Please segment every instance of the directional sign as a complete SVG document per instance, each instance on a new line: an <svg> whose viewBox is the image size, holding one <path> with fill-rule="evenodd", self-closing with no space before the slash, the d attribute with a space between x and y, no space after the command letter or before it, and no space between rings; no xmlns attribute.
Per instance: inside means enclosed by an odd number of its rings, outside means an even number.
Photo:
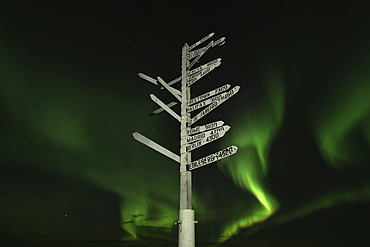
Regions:
<svg viewBox="0 0 370 247"><path fill-rule="evenodd" d="M196 57L190 64L188 67L190 69L208 50L208 49L212 47L213 43L213 41L212 41L205 47L204 51L200 52L201 53L197 56Z"/></svg>
<svg viewBox="0 0 370 247"><path fill-rule="evenodd" d="M223 37L213 42L212 47L216 46L216 45L220 46L226 43L225 42L224 40L227 38Z"/></svg>
<svg viewBox="0 0 370 247"><path fill-rule="evenodd" d="M188 101L188 105L191 105L200 101L208 98L217 94L225 91L229 89L230 88L230 84L226 84L222 86L213 90L196 97Z"/></svg>
<svg viewBox="0 0 370 247"><path fill-rule="evenodd" d="M163 147L146 137L137 132L134 132L133 135L134 138L138 141L157 151L170 158L179 163L180 163L180 157L172 152Z"/></svg>
<svg viewBox="0 0 370 247"><path fill-rule="evenodd" d="M158 85L157 80L149 76L144 74L145 73L138 73L138 76L143 79L148 81L156 85ZM181 78L181 76L179 77L174 79L168 83L169 86L174 84L180 81L181 81L182 76ZM163 90L164 88L163 86L159 89Z"/></svg>
<svg viewBox="0 0 370 247"><path fill-rule="evenodd" d="M226 95L219 100L214 102L206 108L200 112L195 116L188 122L188 126L190 126L203 117L210 112L223 103L234 95L239 91L240 87L241 86L235 86L234 88L229 91Z"/></svg>
<svg viewBox="0 0 370 247"><path fill-rule="evenodd" d="M157 80L153 78L142 73L138 73L139 77L152 83L156 85L158 85Z"/></svg>
<svg viewBox="0 0 370 247"><path fill-rule="evenodd" d="M188 166L188 170L192 170L209 164L217 161L232 155L236 153L238 149L238 147L233 145L225 149L219 151L215 153L202 158L198 160L194 161L187 165Z"/></svg>
<svg viewBox="0 0 370 247"><path fill-rule="evenodd" d="M219 127L223 125L225 123L222 121L217 121L205 125L199 126L193 128L189 128L186 130L186 134L189 135L195 134L201 132L202 132Z"/></svg>
<svg viewBox="0 0 370 247"><path fill-rule="evenodd" d="M181 122L181 117L178 115L165 104L153 94L150 94L151 99L156 103L162 108L165 110L176 119L180 122Z"/></svg>
<svg viewBox="0 0 370 247"><path fill-rule="evenodd" d="M205 41L213 36L215 33L210 33L210 34L206 36L192 45L186 50L189 51Z"/></svg>
<svg viewBox="0 0 370 247"><path fill-rule="evenodd" d="M162 78L158 77L157 76L158 82L159 82L174 96L181 102L182 101L180 95L181 97L181 92L178 90L168 85Z"/></svg>
<svg viewBox="0 0 370 247"><path fill-rule="evenodd" d="M198 49L187 53L187 59L189 60L205 52L206 48L207 47L202 47L204 48L200 48Z"/></svg>
<svg viewBox="0 0 370 247"><path fill-rule="evenodd" d="M203 139L205 139L217 133L224 133L221 135L224 135L230 128L230 126L226 125L224 126L222 126L209 131L200 133L195 135L189 136L187 136L186 141L186 143L189 143L197 141Z"/></svg>
<svg viewBox="0 0 370 247"><path fill-rule="evenodd" d="M216 132L205 137L204 138L192 143L185 146L181 148L181 153L186 152L191 152L191 151L200 147L216 140L222 138L225 134L230 128L229 125L227 129L226 127L225 130L216 131ZM211 131L213 131L212 129Z"/></svg>
<svg viewBox="0 0 370 247"><path fill-rule="evenodd" d="M150 117L160 113L161 112L165 110L162 108L158 108L158 109L147 115ZM172 102L166 105L166 106L170 108L174 106L175 105L177 105L177 102Z"/></svg>
<svg viewBox="0 0 370 247"><path fill-rule="evenodd" d="M217 67L221 64L221 59L218 59L214 60L205 65L199 67L195 69L190 71L188 76L187 77L187 84L188 88L190 86Z"/></svg>
<svg viewBox="0 0 370 247"><path fill-rule="evenodd" d="M188 52L187 55L187 59L190 60L197 56L198 56L205 53L206 52L208 48L207 47L203 47L193 51ZM220 46L224 44L225 44L225 37L223 37L215 41L212 41L212 43L211 47Z"/></svg>
<svg viewBox="0 0 370 247"><path fill-rule="evenodd" d="M229 92L224 92L224 93L217 95L211 98L206 100L190 106L186 108L187 113L188 112L191 112L201 108L212 103L220 100L225 98Z"/></svg>
<svg viewBox="0 0 370 247"><path fill-rule="evenodd" d="M188 76L189 76L197 72L199 72L213 66L216 67L220 65L221 63L221 58L217 58L217 59L211 61L204 65L200 66L199 67L192 70L188 71Z"/></svg>

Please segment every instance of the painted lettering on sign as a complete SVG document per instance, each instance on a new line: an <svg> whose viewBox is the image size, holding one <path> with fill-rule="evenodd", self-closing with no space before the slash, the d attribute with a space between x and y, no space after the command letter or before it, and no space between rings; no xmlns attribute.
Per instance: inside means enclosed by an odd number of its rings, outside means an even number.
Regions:
<svg viewBox="0 0 370 247"><path fill-rule="evenodd" d="M201 139L205 137L206 135L204 132L202 133L200 133L193 136L188 136L187 139L187 143L190 143Z"/></svg>
<svg viewBox="0 0 370 247"><path fill-rule="evenodd" d="M238 92L240 88L240 86L235 86L235 87L224 95L222 95L219 99L211 104L206 108L200 112L195 116L188 122L188 126L190 126L203 117L211 111L223 103Z"/></svg>
<svg viewBox="0 0 370 247"><path fill-rule="evenodd" d="M216 46L217 45L223 45L225 42L224 43L225 37L223 37L219 39L215 41L214 40L212 47Z"/></svg>
<svg viewBox="0 0 370 247"><path fill-rule="evenodd" d="M187 81L187 86L190 86L203 77L221 64L221 58L217 59L208 63L208 64L201 66L195 69L188 72Z"/></svg>
<svg viewBox="0 0 370 247"><path fill-rule="evenodd" d="M202 111L195 116L190 120L188 124L189 124L189 126L200 119L201 118L203 117L218 106L219 104L219 102L215 102L213 103Z"/></svg>
<svg viewBox="0 0 370 247"><path fill-rule="evenodd" d="M191 112L198 109L203 107L207 105L208 102L202 101L204 102L201 102L199 103L186 108L187 113L188 112Z"/></svg>
<svg viewBox="0 0 370 247"><path fill-rule="evenodd" d="M212 141L214 137L218 137L218 135L222 135L223 136L230 128L230 126L226 125L207 131L192 136L188 136L187 139L187 143L189 143L200 140L201 139L205 140L206 142L208 141Z"/></svg>
<svg viewBox="0 0 370 247"><path fill-rule="evenodd" d="M195 142L187 146L186 147L186 152L189 152L201 146L203 142L201 140L196 142Z"/></svg>
<svg viewBox="0 0 370 247"><path fill-rule="evenodd" d="M199 67L192 70L188 71L188 76L192 75L193 74L201 71L205 69L209 69L211 67L216 67L220 65L221 63L221 58L220 58L213 60L204 65L200 66Z"/></svg>
<svg viewBox="0 0 370 247"><path fill-rule="evenodd" d="M198 49L194 51L188 52L187 55L186 54L188 60L189 60L197 56L206 51L206 47L204 47L199 49Z"/></svg>
<svg viewBox="0 0 370 247"><path fill-rule="evenodd" d="M186 108L187 113L188 112L191 112L198 109L210 104L216 101L218 101L222 100L227 96L231 97L232 96L231 93L233 93L232 91L230 92L225 92L216 96L215 96L211 98L198 103L190 106ZM218 92L220 92L219 90Z"/></svg>
<svg viewBox="0 0 370 247"><path fill-rule="evenodd" d="M213 33L211 33L209 34L200 40L195 43L189 47L188 48L187 50L189 51L205 41L210 38L215 34Z"/></svg>
<svg viewBox="0 0 370 247"><path fill-rule="evenodd" d="M203 133L205 134L203 138L198 141L195 142L187 145L185 151L188 152L189 152L204 145L214 141L218 139L223 137L225 134L230 128L230 126L227 126L227 125L223 127L218 128L220 129L216 131L211 130ZM194 138L196 138L195 135Z"/></svg>
<svg viewBox="0 0 370 247"><path fill-rule="evenodd" d="M199 126L192 128L188 128L186 131L187 135L190 135L205 131L219 127L223 125L225 123L222 121L217 121L205 125Z"/></svg>
<svg viewBox="0 0 370 247"><path fill-rule="evenodd" d="M209 155L198 160L194 161L189 164L188 165L188 170L192 170L209 164L217 161L232 155L236 153L238 149L238 147L236 146L231 146L227 148L210 155Z"/></svg>

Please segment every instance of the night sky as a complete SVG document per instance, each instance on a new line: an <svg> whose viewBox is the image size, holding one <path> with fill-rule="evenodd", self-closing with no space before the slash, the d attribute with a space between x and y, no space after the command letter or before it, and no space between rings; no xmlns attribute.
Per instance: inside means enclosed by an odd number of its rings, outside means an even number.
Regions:
<svg viewBox="0 0 370 247"><path fill-rule="evenodd" d="M177 163L134 140L132 133L137 131L175 153L179 153L179 122L165 112L152 117L147 115L159 107L148 97L152 93L166 103L176 100L171 94L157 86L138 77L138 71L154 77L160 76L167 82L181 75L181 49L185 42L191 45L210 33L215 32L215 36L198 47L206 46L210 40L226 37L226 45L212 48L199 60L199 66L220 57L222 64L191 87L192 96L196 96L226 84L242 87L237 94L195 124L200 125L221 120L232 127L223 138L193 151L191 156L195 160L232 145L240 147L235 155L193 171L193 205L196 221L196 243L200 246L254 246L369 246L370 213L370 2L364 1L168 1L44 1L1 1L0 9L0 246L66 246L77 247L124 246L177 246L177 226L179 203L179 168ZM179 105L174 108L179 114Z"/></svg>

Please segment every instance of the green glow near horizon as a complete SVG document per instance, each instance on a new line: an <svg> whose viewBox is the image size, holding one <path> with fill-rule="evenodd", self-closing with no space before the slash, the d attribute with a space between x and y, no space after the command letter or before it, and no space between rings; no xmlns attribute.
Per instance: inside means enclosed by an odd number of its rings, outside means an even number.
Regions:
<svg viewBox="0 0 370 247"><path fill-rule="evenodd" d="M225 138L228 143L238 146L238 151L236 155L232 156L219 167L230 176L239 187L248 191L258 200L259 204L252 207L246 205L245 214L237 220L225 226L222 235L230 237L238 232L240 228L244 228L265 220L275 213L279 207L279 203L269 191L267 178L268 174L268 159L270 146L282 122L284 107L284 96L282 80L278 71L273 71L267 79L267 98L261 102L250 112L243 114L245 117L243 122L239 121L234 128L233 137Z"/></svg>

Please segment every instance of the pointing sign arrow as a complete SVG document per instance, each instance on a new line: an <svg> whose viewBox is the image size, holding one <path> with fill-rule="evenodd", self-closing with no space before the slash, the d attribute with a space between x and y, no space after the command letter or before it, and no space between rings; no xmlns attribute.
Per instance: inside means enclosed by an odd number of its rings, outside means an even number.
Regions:
<svg viewBox="0 0 370 247"><path fill-rule="evenodd" d="M189 143L197 141L201 139L205 139L217 133L223 133L223 136L230 128L230 126L226 125L224 126L222 126L209 131L200 133L195 135L189 136L187 136L186 141L186 143Z"/></svg>
<svg viewBox="0 0 370 247"><path fill-rule="evenodd" d="M188 126L190 126L203 117L210 112L223 103L234 95L239 91L240 87L241 86L236 86L228 92L224 97L219 100L214 102L206 108L200 112L195 116L188 122Z"/></svg>
<svg viewBox="0 0 370 247"><path fill-rule="evenodd" d="M137 132L134 132L133 135L134 138L138 141L157 151L170 158L179 163L180 163L180 157L167 149L163 147L146 137Z"/></svg>
<svg viewBox="0 0 370 247"><path fill-rule="evenodd" d="M211 33L209 34L203 38L192 45L186 50L189 51L205 41L213 36L215 33Z"/></svg>
<svg viewBox="0 0 370 247"><path fill-rule="evenodd" d="M193 58L202 54L202 55L206 52L208 48L207 47L203 47L193 51L188 51L187 55L187 59L190 60ZM212 44L211 47L218 46L216 45L220 46L224 44L225 44L225 37L221 37L221 38L213 42L212 40Z"/></svg>
<svg viewBox="0 0 370 247"><path fill-rule="evenodd" d="M162 78L158 77L157 76L158 82L159 82L174 96L181 102L182 101L180 96L181 94L182 93L178 90L168 85Z"/></svg>
<svg viewBox="0 0 370 247"><path fill-rule="evenodd" d="M149 76L144 74L145 73L138 73L139 77L152 83L156 85L158 85L157 80Z"/></svg>
<svg viewBox="0 0 370 247"><path fill-rule="evenodd" d="M194 58L192 62L187 66L189 69L205 54L208 50L209 48L213 47L213 43L215 42L211 41L210 42L205 48L204 51L200 52L200 54Z"/></svg>
<svg viewBox="0 0 370 247"><path fill-rule="evenodd" d="M213 132L215 133L210 134L199 140L188 145L181 147L181 153L186 152L190 152L200 147L216 140L222 138L225 134L230 128L230 126L226 126L224 127L220 127L225 129L217 131ZM213 130L209 131L211 132L215 131Z"/></svg>
<svg viewBox="0 0 370 247"><path fill-rule="evenodd" d="M230 88L230 84L226 84L222 86L213 90L203 94L194 98L189 101L188 100L188 105L191 105L200 101L208 98L217 94L225 91L229 89Z"/></svg>
<svg viewBox="0 0 370 247"><path fill-rule="evenodd" d="M143 79L148 81L156 85L158 85L157 80L145 74L140 72L139 74L138 72L138 76ZM174 79L167 84L170 86L180 81L181 81L182 76L181 78L181 76L179 77ZM159 88L161 89L164 90L164 87Z"/></svg>
<svg viewBox="0 0 370 247"><path fill-rule="evenodd" d="M186 131L186 135L190 135L205 131L219 127L223 125L225 123L222 121L217 121L205 125L199 126L192 128L188 128L184 131Z"/></svg>
<svg viewBox="0 0 370 247"><path fill-rule="evenodd" d="M225 98L229 92L225 92L223 93L206 100L190 106L186 108L187 113L188 112L191 112L201 108L214 102L221 100Z"/></svg>
<svg viewBox="0 0 370 247"><path fill-rule="evenodd" d="M187 67L190 68L208 51L208 49L217 45L220 46L224 44L225 44L225 37L223 37L218 40L214 41L212 41L205 47L200 51L198 53L193 60ZM192 55L193 54L190 54L190 58ZM190 59L191 58L187 59L190 60Z"/></svg>
<svg viewBox="0 0 370 247"><path fill-rule="evenodd" d="M154 111L147 115L150 117L160 113L161 112L165 110L162 108L158 108L158 109ZM170 108L178 104L176 102L172 102L166 105L166 106Z"/></svg>
<svg viewBox="0 0 370 247"><path fill-rule="evenodd" d="M177 114L165 104L153 94L150 94L150 98L162 108L165 110L176 119L180 122L181 122L181 117Z"/></svg>
<svg viewBox="0 0 370 247"><path fill-rule="evenodd" d="M187 59L190 60L195 57L205 52L207 48L205 47L201 48L198 49L187 53Z"/></svg>
<svg viewBox="0 0 370 247"><path fill-rule="evenodd" d="M202 158L198 160L194 161L187 165L188 166L188 170L192 170L209 164L217 161L232 155L236 153L238 149L238 147L233 145L225 149L219 151L215 153Z"/></svg>
<svg viewBox="0 0 370 247"><path fill-rule="evenodd" d="M209 73L221 64L221 59L219 58L220 59L216 59L210 62L205 65L199 67L190 71L189 72L187 78L187 84L188 88L190 86L203 77Z"/></svg>
<svg viewBox="0 0 370 247"><path fill-rule="evenodd" d="M212 66L218 67L221 63L221 58L217 58L217 59L211 61L206 64L200 66L194 69L187 72L188 77L189 76L197 72L199 72L203 70L207 69Z"/></svg>

